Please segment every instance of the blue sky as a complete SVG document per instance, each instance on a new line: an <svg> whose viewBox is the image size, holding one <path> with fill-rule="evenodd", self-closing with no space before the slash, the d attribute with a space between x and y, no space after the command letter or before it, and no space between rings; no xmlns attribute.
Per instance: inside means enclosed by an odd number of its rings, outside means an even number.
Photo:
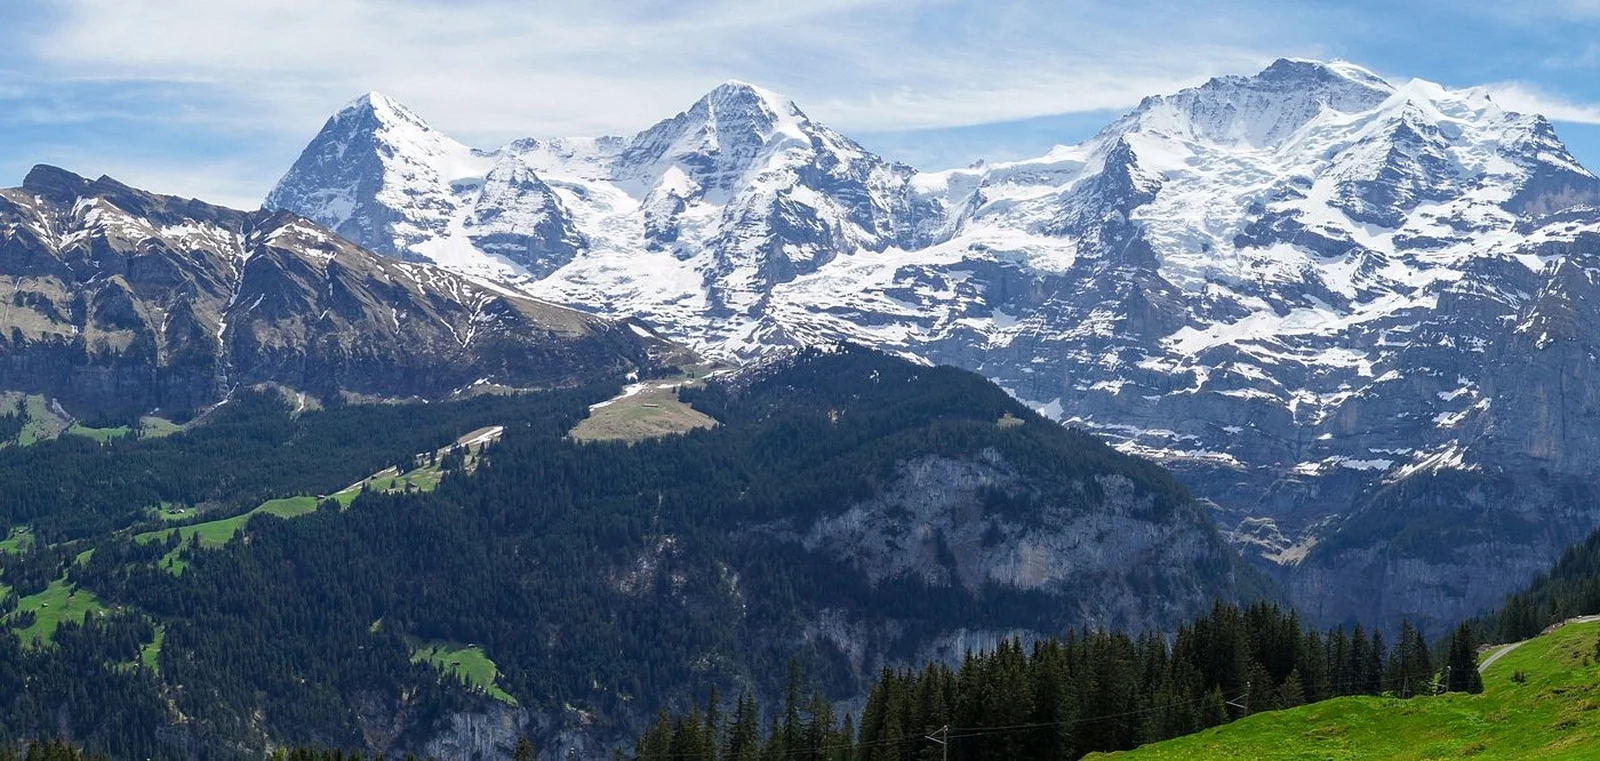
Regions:
<svg viewBox="0 0 1600 761"><path fill-rule="evenodd" d="M0 0L0 185L15 185L33 163L55 163L88 175L110 174L133 185L253 208L332 110L365 90L386 91L462 141L490 148L518 136L630 134L685 107L715 83L735 77L791 95L807 112L888 156L928 168L1030 156L1084 138L1146 95L1171 91L1222 74L1249 74L1281 56L1348 59L1399 83L1417 76L1452 87L1487 86L1506 107L1547 114L1581 161L1600 167L1600 0L1553 0L1532 4L1388 0L1384 2L1070 0L458 0Z"/></svg>

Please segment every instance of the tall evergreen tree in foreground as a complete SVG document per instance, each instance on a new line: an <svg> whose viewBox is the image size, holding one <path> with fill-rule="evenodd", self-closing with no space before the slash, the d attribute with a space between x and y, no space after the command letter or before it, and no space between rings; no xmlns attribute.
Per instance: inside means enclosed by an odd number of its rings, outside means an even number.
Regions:
<svg viewBox="0 0 1600 761"><path fill-rule="evenodd" d="M1481 693L1483 689L1482 679L1477 667L1476 642L1471 624L1464 621L1455 628L1447 643L1447 665L1444 676L1444 691L1451 692Z"/></svg>

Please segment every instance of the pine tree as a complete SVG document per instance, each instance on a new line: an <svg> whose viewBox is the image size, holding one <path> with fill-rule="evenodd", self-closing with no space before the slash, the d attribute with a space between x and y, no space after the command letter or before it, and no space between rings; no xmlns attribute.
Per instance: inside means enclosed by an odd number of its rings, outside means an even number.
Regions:
<svg viewBox="0 0 1600 761"><path fill-rule="evenodd" d="M1351 694L1354 676L1350 668L1350 640L1341 627L1331 632L1325 643L1326 660L1329 668L1328 685L1325 694L1328 698Z"/></svg>
<svg viewBox="0 0 1600 761"><path fill-rule="evenodd" d="M727 731L723 747L723 758L727 761L755 761L759 758L761 750L761 741L758 720L758 708L753 697L742 694L737 701L731 724Z"/></svg>
<svg viewBox="0 0 1600 761"><path fill-rule="evenodd" d="M1214 687L1205 694L1200 706L1199 717L1200 722L1203 727L1212 727L1227 723L1231 719L1225 697L1219 687Z"/></svg>
<svg viewBox="0 0 1600 761"><path fill-rule="evenodd" d="M1469 623L1463 621L1455 630L1450 638L1447 648L1448 652L1447 669L1444 687L1445 691L1476 693L1481 693L1483 689L1482 678L1477 668L1476 657L1476 645L1472 629Z"/></svg>
<svg viewBox="0 0 1600 761"><path fill-rule="evenodd" d="M1379 694L1382 690L1382 678L1386 662L1387 650L1381 631L1374 631L1371 640L1371 644L1367 651L1367 659L1362 668L1362 676L1365 687L1364 691L1368 694Z"/></svg>
<svg viewBox="0 0 1600 761"><path fill-rule="evenodd" d="M1297 664L1296 669L1302 681L1305 702L1315 702L1331 697L1329 686L1330 674L1330 662L1322 635L1314 630L1308 630L1300 642L1296 659Z"/></svg>
<svg viewBox="0 0 1600 761"><path fill-rule="evenodd" d="M1306 700L1305 689L1299 671L1294 669L1279 689L1279 705L1283 708L1292 708L1304 704Z"/></svg>
<svg viewBox="0 0 1600 761"><path fill-rule="evenodd" d="M797 660L791 659L789 663L783 703L783 716L781 728L783 745L789 754L797 753L802 746L801 694L802 682L801 668Z"/></svg>
<svg viewBox="0 0 1600 761"><path fill-rule="evenodd" d="M814 693L807 707L804 729L802 735L802 751L795 757L812 761L823 761L827 749L835 743L834 732L834 720L831 706L820 693Z"/></svg>
<svg viewBox="0 0 1600 761"><path fill-rule="evenodd" d="M837 743L830 751L827 757L830 761L853 761L857 758L856 747L857 736L854 719L850 713L845 714L837 739Z"/></svg>
<svg viewBox="0 0 1600 761"><path fill-rule="evenodd" d="M721 712L722 697L719 690L714 683L709 690L705 715L705 733L709 746L712 751L711 756L712 761L716 761L721 751L722 741L723 718Z"/></svg>
<svg viewBox="0 0 1600 761"><path fill-rule="evenodd" d="M666 710L662 709L659 713L655 722L636 743L635 757L639 759L664 759L670 756L673 737L673 730L671 720Z"/></svg>
<svg viewBox="0 0 1600 761"><path fill-rule="evenodd" d="M1385 670L1384 681L1386 690L1391 691L1401 698L1408 698L1427 692L1432 680L1433 672L1427 644L1420 633L1406 620L1402 625L1395 648Z"/></svg>

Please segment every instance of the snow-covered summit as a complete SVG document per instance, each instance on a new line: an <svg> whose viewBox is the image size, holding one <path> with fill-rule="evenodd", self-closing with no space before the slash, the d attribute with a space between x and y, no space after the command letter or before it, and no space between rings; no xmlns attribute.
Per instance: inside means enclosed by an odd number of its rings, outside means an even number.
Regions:
<svg viewBox="0 0 1600 761"><path fill-rule="evenodd" d="M1131 113L1113 124L1106 133L1121 133L1134 130L1189 140L1200 140L1219 145L1239 145L1257 148L1274 147L1323 113L1350 114L1372 109L1385 101L1396 89L1377 75L1345 61L1328 63L1295 59L1280 59L1255 76L1224 76L1168 96L1150 96Z"/></svg>
<svg viewBox="0 0 1600 761"><path fill-rule="evenodd" d="M433 129L421 117L389 97L373 91L355 99L331 117L264 202L265 208L293 210L329 227L345 237L382 253L412 255L412 248L447 232L450 219L456 211L451 184L458 179L483 175L489 162L466 146Z"/></svg>
<svg viewBox="0 0 1600 761"><path fill-rule="evenodd" d="M639 133L619 158L615 170L618 177L642 182L641 193L654 189L665 177L679 183L692 183L698 193L713 192L728 193L744 183L746 173L769 161L773 153L810 146L810 136L818 130L794 103L770 91L743 82L729 81L712 90L684 111Z"/></svg>
<svg viewBox="0 0 1600 761"><path fill-rule="evenodd" d="M406 123L431 131L423 119L400 102L387 95L377 91L369 91L349 101L334 117L337 120L353 118L369 118L385 124Z"/></svg>
<svg viewBox="0 0 1600 761"><path fill-rule="evenodd" d="M709 319L712 313L739 314L758 322L771 287L824 265L842 252L914 247L928 240L932 203L910 187L911 169L885 162L848 138L810 119L792 100L744 81L719 84L684 110L628 138L520 139L494 151L472 150L441 135L403 106L380 96L365 96L334 116L268 200L268 205L300 210L377 250L430 260L476 276L507 281L564 301L637 314L668 324L722 325L729 331L709 342L738 341L743 350L758 350L763 342L749 336L750 323Z"/></svg>

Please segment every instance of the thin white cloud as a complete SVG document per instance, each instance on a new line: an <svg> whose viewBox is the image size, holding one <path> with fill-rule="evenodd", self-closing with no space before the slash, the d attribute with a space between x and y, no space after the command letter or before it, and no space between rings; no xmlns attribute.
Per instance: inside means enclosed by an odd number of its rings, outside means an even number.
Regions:
<svg viewBox="0 0 1600 761"><path fill-rule="evenodd" d="M811 113L847 129L924 128L1132 105L1140 97L1228 71L1247 71L1271 59L1257 47L1275 27L1267 18L1240 25L1204 6L1140 16L1141 9L1080 1L960 3L943 0L750 0L553 2L378 0L245 0L62 0L59 23L37 39L35 54L68 77L161 80L230 90L239 100L300 130L355 93L376 88L396 96L447 130L497 136L629 132L675 112L716 82L732 76L757 81L796 97Z"/></svg>
<svg viewBox="0 0 1600 761"><path fill-rule="evenodd" d="M1149 94L1169 92L1219 74L1254 72L1279 54L1322 55L1314 40L1333 10L1287 10L1266 0L1199 0L1179 5L1159 0L593 0L229 0L59 0L14 54L32 57L28 78L46 89L125 88L152 96L117 105L126 118L185 125L226 135L252 153L251 164L278 167L247 176L262 195L295 154L331 111L358 93L376 89L395 96L447 133L484 148L523 136L630 134L682 109L718 82L732 77L757 82L793 97L811 115L849 133L939 129L1057 114L1127 109ZM94 113L99 103L59 100L32 106L40 118ZM217 192L236 202L242 194L232 182L220 187L195 185L192 194ZM133 168L160 179L183 180L182 173Z"/></svg>
<svg viewBox="0 0 1600 761"><path fill-rule="evenodd" d="M1600 103L1588 103L1578 102L1551 94L1534 85L1520 82L1506 82L1487 86L1495 101L1508 110L1525 113L1542 115L1553 121L1600 125Z"/></svg>
<svg viewBox="0 0 1600 761"><path fill-rule="evenodd" d="M965 83L936 87L905 87L894 91L871 93L852 99L839 98L823 100L813 112L824 114L829 121L873 131L938 128L1004 122L1049 115L1129 109L1149 95L1170 93L1222 74L1252 73L1272 60L1255 52L1215 51L1194 66L1165 66L1152 62L1131 65L1124 72L1106 68L1050 69L1018 72L1013 78L980 85Z"/></svg>
<svg viewBox="0 0 1600 761"><path fill-rule="evenodd" d="M417 0L292 0L217 3L209 0L69 0L62 4L62 23L38 39L34 53L68 76L93 79L162 80L231 89L243 99L271 104L270 114L299 119L370 88L390 92L451 127L520 134L534 123L566 134L639 128L686 105L684 98L728 76L723 67L750 69L761 35L805 25L811 19L861 10L885 0L830 0L814 3L720 0L708 3L625 2L421 2Z"/></svg>
<svg viewBox="0 0 1600 761"><path fill-rule="evenodd" d="M1564 12L1571 15L1582 17L1600 17L1600 0L1563 0L1555 4L1557 12Z"/></svg>

